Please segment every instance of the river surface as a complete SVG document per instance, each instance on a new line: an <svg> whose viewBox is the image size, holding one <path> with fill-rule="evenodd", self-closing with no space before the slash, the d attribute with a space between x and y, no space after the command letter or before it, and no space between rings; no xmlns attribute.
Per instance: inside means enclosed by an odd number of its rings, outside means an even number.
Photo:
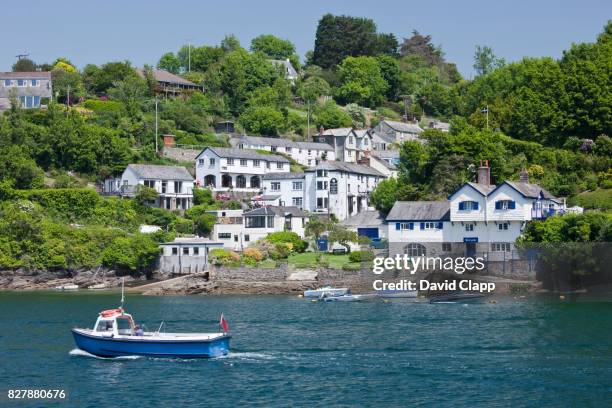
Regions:
<svg viewBox="0 0 612 408"><path fill-rule="evenodd" d="M140 407L331 406L531 407L612 407L612 302L598 301L563 302L541 299L518 300L501 298L499 302L467 305L411 303L406 301L347 303L315 303L295 297L276 296L154 297L128 295L125 309L152 331L164 320L167 331L215 331L222 311L230 324L232 335L231 351L228 357L210 360L183 360L140 358L100 359L76 351L70 331L71 326L92 327L99 310L118 306L118 293L0 293L0 406ZM8 400L8 389L64 389L67 397L62 400Z"/></svg>

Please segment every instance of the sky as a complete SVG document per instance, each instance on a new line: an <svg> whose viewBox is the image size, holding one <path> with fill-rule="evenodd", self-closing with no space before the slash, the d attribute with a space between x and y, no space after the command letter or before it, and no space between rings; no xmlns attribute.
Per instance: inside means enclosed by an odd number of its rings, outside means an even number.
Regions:
<svg viewBox="0 0 612 408"><path fill-rule="evenodd" d="M9 71L18 54L27 53L36 63L51 62L58 57L66 57L80 68L89 63L100 64L111 61L130 60L133 65L155 64L163 53L178 50L183 43L216 45L227 34L236 34L243 46L248 47L252 38L262 34L272 34L293 41L300 55L313 48L317 21L326 13L366 17L374 20L380 32L392 32L401 40L415 30L432 37L434 44L441 45L448 61L456 63L461 73L467 78L473 77L473 55L476 44L492 46L496 55L512 62L526 56L533 57L548 56L559 58L572 43L593 42L608 19L612 19L612 0L530 0L498 1L446 0L413 1L409 0L327 0L294 1L264 0L255 1L235 0L216 1L196 0L136 0L76 1L72 0L48 1L33 0L8 3L2 6L0 25L0 71Z"/></svg>

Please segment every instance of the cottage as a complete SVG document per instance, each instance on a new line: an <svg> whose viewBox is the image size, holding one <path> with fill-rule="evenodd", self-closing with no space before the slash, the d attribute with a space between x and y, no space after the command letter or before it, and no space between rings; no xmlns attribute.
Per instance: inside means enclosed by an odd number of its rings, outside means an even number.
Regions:
<svg viewBox="0 0 612 408"><path fill-rule="evenodd" d="M304 210L305 184L306 173L287 172L289 173L270 173L263 176L263 185L264 197L267 197L267 200L272 200L281 206L293 206Z"/></svg>
<svg viewBox="0 0 612 408"><path fill-rule="evenodd" d="M382 120L378 125L374 127L373 132L382 140L389 140L393 143L400 143L409 140L418 140L420 135L424 130L416 123L410 123L387 120ZM378 139L374 142L380 143ZM379 150L385 150L384 148Z"/></svg>
<svg viewBox="0 0 612 408"><path fill-rule="evenodd" d="M343 162L349 162L356 163L359 157L360 148L363 144L363 141L360 143L355 132L352 128L338 128L334 129L321 129L318 135L313 136L314 141L320 143L325 143L331 146L334 150L336 159ZM369 144L370 139L368 134L367 139ZM362 139L365 137L363 134Z"/></svg>
<svg viewBox="0 0 612 408"><path fill-rule="evenodd" d="M164 274L187 274L203 272L209 270L209 254L211 250L218 248L223 248L223 242L217 242L202 238L177 238L173 241L160 244L161 251L159 267L159 271Z"/></svg>
<svg viewBox="0 0 612 408"><path fill-rule="evenodd" d="M298 208L291 206L268 206L246 211L240 210L222 210L216 211L217 219L213 231L213 236L220 242L222 242L225 248L237 251L241 251L258 240L266 237L269 233L283 231L291 231L297 233L300 237L304 237L305 226L309 219L308 215Z"/></svg>
<svg viewBox="0 0 612 408"><path fill-rule="evenodd" d="M264 154L245 149L209 147L201 152L196 158L196 184L212 189L216 191L237 191L256 192L262 189L262 176L271 172L290 172L290 161L283 156L272 154Z"/></svg>
<svg viewBox="0 0 612 408"><path fill-rule="evenodd" d="M0 72L0 112L10 109L11 105L10 99L13 93L16 98L20 107L28 109L44 107L52 99L52 83L51 72L45 71L37 71L33 72Z"/></svg>
<svg viewBox="0 0 612 408"><path fill-rule="evenodd" d="M269 61L273 65L282 69L285 79L286 79L293 84L300 77L297 71L290 61L289 59L280 60L270 59Z"/></svg>
<svg viewBox="0 0 612 408"><path fill-rule="evenodd" d="M335 160L336 156L333 148L328 143L301 142L297 142L286 139L266 137L243 136L229 140L233 146L244 149L264 150L285 155L290 157L301 165L308 166L316 165L325 160Z"/></svg>
<svg viewBox="0 0 612 408"><path fill-rule="evenodd" d="M157 191L158 197L153 205L170 210L185 210L192 207L193 203L193 190L194 180L185 167L179 166L146 165L142 164L130 164L124 171L120 179L112 180L105 182L103 193L119 195L123 197L134 197L142 186L150 187Z"/></svg>
<svg viewBox="0 0 612 408"><path fill-rule="evenodd" d="M364 236L373 240L382 239L387 238L388 230L386 224L384 215L375 210L366 210L351 216L340 223L352 231L357 232L359 236Z"/></svg>
<svg viewBox="0 0 612 408"><path fill-rule="evenodd" d="M154 78L157 83L156 92L169 96L176 95L186 91L202 91L203 87L196 84L180 76L176 75L164 70L156 69L152 69L152 73ZM136 69L137 74L144 79L146 74L145 69Z"/></svg>

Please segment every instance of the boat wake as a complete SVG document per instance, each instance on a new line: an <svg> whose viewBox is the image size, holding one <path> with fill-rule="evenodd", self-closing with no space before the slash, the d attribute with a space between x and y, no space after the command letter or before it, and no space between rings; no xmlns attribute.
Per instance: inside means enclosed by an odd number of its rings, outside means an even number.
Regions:
<svg viewBox="0 0 612 408"><path fill-rule="evenodd" d="M74 356L87 357L104 360L133 360L141 358L142 356L131 355L129 356L107 357L102 357L94 355L78 348L75 348L69 352L69 355Z"/></svg>
<svg viewBox="0 0 612 408"><path fill-rule="evenodd" d="M277 358L270 354L261 353L253 352L232 352L230 351L227 355L216 358L221 359L229 359L252 360L271 360Z"/></svg>

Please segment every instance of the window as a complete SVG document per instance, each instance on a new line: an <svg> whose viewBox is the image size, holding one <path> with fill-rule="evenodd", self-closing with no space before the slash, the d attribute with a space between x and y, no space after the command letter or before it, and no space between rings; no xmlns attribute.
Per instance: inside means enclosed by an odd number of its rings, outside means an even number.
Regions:
<svg viewBox="0 0 612 408"><path fill-rule="evenodd" d="M203 159L198 159L198 165L203 166L205 164L205 160Z"/></svg>
<svg viewBox="0 0 612 408"><path fill-rule="evenodd" d="M199 255L199 247L193 247L193 255L195 256Z"/></svg>
<svg viewBox="0 0 612 408"><path fill-rule="evenodd" d="M310 156L312 153L312 151L310 150L307 151L308 156Z"/></svg>
<svg viewBox="0 0 612 408"><path fill-rule="evenodd" d="M275 146L271 146L271 152L275 152L277 151L277 147Z"/></svg>
<svg viewBox="0 0 612 408"><path fill-rule="evenodd" d="M240 159L240 166L245 167L248 165L248 160L246 159Z"/></svg>
<svg viewBox="0 0 612 408"><path fill-rule="evenodd" d="M218 239L231 239L231 233L218 233Z"/></svg>
<svg viewBox="0 0 612 408"><path fill-rule="evenodd" d="M442 243L442 251L445 252L451 252L452 248L451 243Z"/></svg>
<svg viewBox="0 0 612 408"><path fill-rule="evenodd" d="M406 254L410 257L416 257L425 256L426 254L426 248L421 244L416 243L413 243L409 244L405 247L404 252Z"/></svg>
<svg viewBox="0 0 612 408"><path fill-rule="evenodd" d="M9 79L5 79L4 82L4 86L7 87L11 87L12 83L13 82Z"/></svg>
<svg viewBox="0 0 612 408"><path fill-rule="evenodd" d="M504 210L515 209L516 205L515 201L509 200L500 200L495 202L495 209L498 210Z"/></svg>
<svg viewBox="0 0 612 408"><path fill-rule="evenodd" d="M317 177L328 177L328 171L326 170L317 170Z"/></svg>
<svg viewBox="0 0 612 408"><path fill-rule="evenodd" d="M234 242L238 242L239 239L237 238L239 238L238 235L234 235Z"/></svg>
<svg viewBox="0 0 612 408"><path fill-rule="evenodd" d="M423 222L425 223L421 223L421 229L429 230L430 229L434 229L438 228L437 223L433 222Z"/></svg>
<svg viewBox="0 0 612 408"><path fill-rule="evenodd" d="M189 247L183 247L182 251L183 255L189 255Z"/></svg>
<svg viewBox="0 0 612 408"><path fill-rule="evenodd" d="M215 165L215 158L210 158L209 161L209 166L212 167Z"/></svg>
<svg viewBox="0 0 612 408"><path fill-rule="evenodd" d="M40 83L39 84L39 80L36 79L32 79L31 82L31 86L34 87L38 87Z"/></svg>
<svg viewBox="0 0 612 408"><path fill-rule="evenodd" d="M474 224L465 224L465 231L469 232L474 231Z"/></svg>
<svg viewBox="0 0 612 408"><path fill-rule="evenodd" d="M330 194L337 194L338 192L338 182L336 178L332 178L330 181Z"/></svg>
<svg viewBox="0 0 612 408"><path fill-rule="evenodd" d="M299 181L294 181L292 184L292 189L295 191L302 190L303 188L303 182Z"/></svg>
<svg viewBox="0 0 612 408"><path fill-rule="evenodd" d="M27 81L24 79L18 79L17 82L17 86L19 87L23 87L27 86Z"/></svg>
<svg viewBox="0 0 612 408"><path fill-rule="evenodd" d="M279 162L277 162L276 165L277 169L282 170L283 168L283 163Z"/></svg>
<svg viewBox="0 0 612 408"><path fill-rule="evenodd" d="M265 216L251 216L249 217L245 217L245 227L248 228L265 228L266 218Z"/></svg>
<svg viewBox="0 0 612 408"><path fill-rule="evenodd" d="M229 166L233 166L234 164L234 159L232 158L228 158L227 161L227 165Z"/></svg>
<svg viewBox="0 0 612 408"><path fill-rule="evenodd" d="M312 160L311 159L308 159L307 163L308 161L308 166L312 166L311 165Z"/></svg>
<svg viewBox="0 0 612 408"><path fill-rule="evenodd" d="M301 197L293 197L292 200L292 205L297 207L302 208L303 204L303 198Z"/></svg>
<svg viewBox="0 0 612 408"><path fill-rule="evenodd" d="M491 243L491 250L494 252L510 252L511 250L511 244L509 243Z"/></svg>
<svg viewBox="0 0 612 408"><path fill-rule="evenodd" d="M161 184L161 193L166 193L167 191L167 181L162 181Z"/></svg>
<svg viewBox="0 0 612 408"><path fill-rule="evenodd" d="M317 209L326 209L328 206L328 198L326 197L318 197L317 200Z"/></svg>
<svg viewBox="0 0 612 408"><path fill-rule="evenodd" d="M244 240L245 242L249 242L250 240L250 236L249 234L245 234L244 236Z"/></svg>
<svg viewBox="0 0 612 408"><path fill-rule="evenodd" d="M509 223L501 223L499 224L498 225L498 229L501 230L508 230L509 228Z"/></svg>
<svg viewBox="0 0 612 408"><path fill-rule="evenodd" d="M34 98L33 107L40 107L40 96L35 96L34 95L33 100Z"/></svg>
<svg viewBox="0 0 612 408"><path fill-rule="evenodd" d="M396 230L400 230L404 231L409 230L413 230L414 228L414 223L410 222L404 222L400 223L396 223Z"/></svg>
<svg viewBox="0 0 612 408"><path fill-rule="evenodd" d="M317 181L317 190L327 190L328 188L328 182L326 181Z"/></svg>
<svg viewBox="0 0 612 408"><path fill-rule="evenodd" d="M280 191L281 187L281 183L279 182L271 182L271 191Z"/></svg>
<svg viewBox="0 0 612 408"><path fill-rule="evenodd" d="M348 140L348 144L352 144L354 143L354 139L353 136L349 136Z"/></svg>
<svg viewBox="0 0 612 408"><path fill-rule="evenodd" d="M269 169L270 169L270 162L266 162L266 168Z"/></svg>
<svg viewBox="0 0 612 408"><path fill-rule="evenodd" d="M285 151L289 153L293 150L292 149L291 147L285 147Z"/></svg>
<svg viewBox="0 0 612 408"><path fill-rule="evenodd" d="M253 160L253 166L256 167L260 167L260 160Z"/></svg>
<svg viewBox="0 0 612 408"><path fill-rule="evenodd" d="M172 255L178 255L178 248L176 247L172 247Z"/></svg>
<svg viewBox="0 0 612 408"><path fill-rule="evenodd" d="M153 180L144 180L144 186L151 188L154 188L155 186L155 181Z"/></svg>
<svg viewBox="0 0 612 408"><path fill-rule="evenodd" d="M182 184L184 184L180 181L175 181L174 184L174 193L178 194L181 193L182 193Z"/></svg>
<svg viewBox="0 0 612 408"><path fill-rule="evenodd" d="M479 208L479 203L475 201L461 201L463 202L459 202L458 209L461 211L467 211L478 210Z"/></svg>

